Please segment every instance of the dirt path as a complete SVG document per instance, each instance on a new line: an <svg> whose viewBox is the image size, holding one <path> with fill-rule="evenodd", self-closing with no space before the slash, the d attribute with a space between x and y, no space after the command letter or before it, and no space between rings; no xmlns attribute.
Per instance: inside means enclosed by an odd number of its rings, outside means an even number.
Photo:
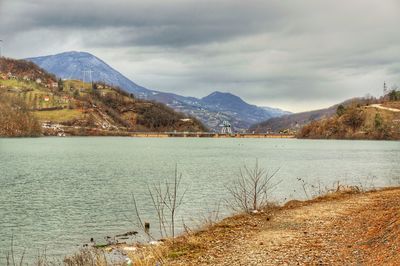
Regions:
<svg viewBox="0 0 400 266"><path fill-rule="evenodd" d="M186 240L190 244L195 246L178 258L168 261L167 265L400 265L400 188L360 194L345 194L337 195L307 202L293 202L269 214L263 213L252 215L246 215L227 219L205 231L199 233Z"/></svg>
<svg viewBox="0 0 400 266"><path fill-rule="evenodd" d="M368 107L381 109L393 112L400 112L400 109L392 108L383 106L380 104L373 104L369 106Z"/></svg>

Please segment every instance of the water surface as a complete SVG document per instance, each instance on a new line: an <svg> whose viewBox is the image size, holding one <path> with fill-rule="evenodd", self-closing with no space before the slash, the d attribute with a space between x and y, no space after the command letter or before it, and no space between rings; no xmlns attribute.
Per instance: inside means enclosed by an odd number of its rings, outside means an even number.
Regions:
<svg viewBox="0 0 400 266"><path fill-rule="evenodd" d="M230 197L225 187L234 181L240 167L245 164L252 166L258 158L259 165L272 171L280 167L276 179L282 181L274 193L274 198L279 201L305 197L301 184L296 178L302 178L305 183L331 187L336 180L348 184L384 186L398 184L400 175L400 142L273 139L219 139L197 138L168 138L164 139L101 137L79 138L0 139L0 264L9 248L12 235L17 252L27 248L27 255L30 259L40 250L46 249L48 255L62 256L72 251L92 237L100 241L105 236L136 230L135 226L126 218L133 218L132 193L136 197L144 218L155 225L147 188L148 184L156 183L173 176L176 163L183 176L182 187L189 189L178 217L193 226L203 216L217 208L218 203ZM221 216L230 213L226 208L221 208Z"/></svg>

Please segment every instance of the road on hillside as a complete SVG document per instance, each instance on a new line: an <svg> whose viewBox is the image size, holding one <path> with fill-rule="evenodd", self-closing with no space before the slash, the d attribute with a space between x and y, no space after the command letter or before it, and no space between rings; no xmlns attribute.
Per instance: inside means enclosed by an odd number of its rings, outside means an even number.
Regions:
<svg viewBox="0 0 400 266"><path fill-rule="evenodd" d="M400 109L393 108L387 107L385 107L380 104L374 104L367 106L369 107L376 108L386 110L393 112L400 112Z"/></svg>

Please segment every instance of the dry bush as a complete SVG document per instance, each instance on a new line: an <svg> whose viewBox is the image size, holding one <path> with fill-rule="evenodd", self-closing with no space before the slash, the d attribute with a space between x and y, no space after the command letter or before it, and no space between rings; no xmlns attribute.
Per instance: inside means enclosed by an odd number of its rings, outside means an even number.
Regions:
<svg viewBox="0 0 400 266"><path fill-rule="evenodd" d="M271 200L270 197L272 191L276 188L280 181L274 183L273 179L279 170L278 169L270 173L264 169L259 167L257 160L253 169L249 169L246 165L240 169L239 177L229 186L227 188L232 198L228 203L231 208L236 211L243 211L248 213L255 210L260 210L268 206Z"/></svg>
<svg viewBox="0 0 400 266"><path fill-rule="evenodd" d="M175 238L176 220L177 212L183 202L187 189L181 190L181 186L182 174L178 173L177 166L175 166L174 177L172 181L167 179L162 183L154 184L148 186L148 192L151 198L153 207L157 215L159 228L159 232L162 238L167 237ZM150 237L154 239L150 234L142 219L135 197L133 195L133 201L136 219L135 223Z"/></svg>
<svg viewBox="0 0 400 266"><path fill-rule="evenodd" d="M92 249L82 249L82 250L76 253L71 256L66 257L63 262L63 265L68 266L111 266L112 264L108 262L107 258L105 254L102 250Z"/></svg>
<svg viewBox="0 0 400 266"><path fill-rule="evenodd" d="M382 111L378 111L372 108L364 108L353 105L346 108L340 116L337 116L312 122L310 124L306 125L298 132L297 137L301 138L320 139L373 139L394 140L400 138L400 128L398 122L399 116L395 113Z"/></svg>
<svg viewBox="0 0 400 266"><path fill-rule="evenodd" d="M41 127L38 121L29 111L25 103L17 97L13 97L5 94L0 94L0 136L11 137L20 137L41 136Z"/></svg>
<svg viewBox="0 0 400 266"><path fill-rule="evenodd" d="M353 131L354 132L359 128L361 127L365 120L365 113L359 108L355 106L350 106L352 107L347 108L342 118L343 119L343 123L351 128Z"/></svg>

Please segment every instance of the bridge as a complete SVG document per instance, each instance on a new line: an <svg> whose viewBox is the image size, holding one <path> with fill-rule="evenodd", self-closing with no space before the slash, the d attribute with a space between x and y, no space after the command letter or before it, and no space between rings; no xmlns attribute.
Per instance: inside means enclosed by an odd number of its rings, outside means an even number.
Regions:
<svg viewBox="0 0 400 266"><path fill-rule="evenodd" d="M225 133L203 132L129 132L128 135L132 137L154 137L158 138L177 137L181 137L204 138L295 138L295 135L291 134L266 133L233 133L229 134Z"/></svg>

